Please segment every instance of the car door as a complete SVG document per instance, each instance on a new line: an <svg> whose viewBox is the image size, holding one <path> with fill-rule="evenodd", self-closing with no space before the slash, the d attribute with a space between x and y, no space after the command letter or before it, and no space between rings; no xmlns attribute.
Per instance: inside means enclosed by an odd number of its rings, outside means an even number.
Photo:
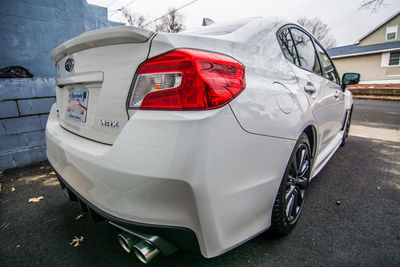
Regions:
<svg viewBox="0 0 400 267"><path fill-rule="evenodd" d="M331 132L328 136L335 136L339 134L343 127L345 116L345 97L344 92L340 85L340 79L335 67L333 63L326 52L323 48L318 42L314 40L314 44L319 58L322 71L323 75L326 79L323 87L327 92L330 97L329 107L329 111L327 121L329 123L328 128Z"/></svg>
<svg viewBox="0 0 400 267"><path fill-rule="evenodd" d="M320 140L319 144L323 146L327 145L335 136L340 131L341 127L339 117L344 119L344 114L340 115L340 105L343 104L343 113L344 111L344 98L343 93L338 92L339 86L326 78L324 67L321 67L321 61L314 45L313 38L300 28L293 26L287 26L278 33L285 56L296 65L292 67L297 77L299 86L306 96L318 125L319 138ZM287 40L288 45L282 45L282 39Z"/></svg>

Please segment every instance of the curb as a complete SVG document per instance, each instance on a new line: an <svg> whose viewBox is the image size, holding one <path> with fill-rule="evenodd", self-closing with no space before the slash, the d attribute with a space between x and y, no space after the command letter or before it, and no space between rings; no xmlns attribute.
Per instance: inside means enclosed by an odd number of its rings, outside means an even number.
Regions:
<svg viewBox="0 0 400 267"><path fill-rule="evenodd" d="M359 84L355 85L351 85L347 87L352 93L354 98L359 99L377 100L392 101L400 101L400 84Z"/></svg>
<svg viewBox="0 0 400 267"><path fill-rule="evenodd" d="M355 99L372 100L389 101L400 102L400 97L392 96L385 96L367 95L353 95L354 100Z"/></svg>

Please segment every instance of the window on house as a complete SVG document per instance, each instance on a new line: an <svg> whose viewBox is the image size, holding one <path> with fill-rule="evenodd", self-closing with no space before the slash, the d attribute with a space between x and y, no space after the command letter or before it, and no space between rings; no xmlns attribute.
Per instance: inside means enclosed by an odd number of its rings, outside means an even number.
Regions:
<svg viewBox="0 0 400 267"><path fill-rule="evenodd" d="M389 62L389 66L395 66L400 65L400 52L391 52L390 55Z"/></svg>
<svg viewBox="0 0 400 267"><path fill-rule="evenodd" d="M386 29L386 41L396 40L397 39L397 35L398 25L391 25L393 26L388 26Z"/></svg>

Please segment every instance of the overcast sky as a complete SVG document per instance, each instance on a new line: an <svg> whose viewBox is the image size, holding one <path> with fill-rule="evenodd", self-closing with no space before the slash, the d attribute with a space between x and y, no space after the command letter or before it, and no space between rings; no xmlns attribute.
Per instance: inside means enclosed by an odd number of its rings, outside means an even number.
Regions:
<svg viewBox="0 0 400 267"><path fill-rule="evenodd" d="M400 1L396 0L386 0L385 5L377 12L372 14L370 10L358 10L362 0L241 0L197 0L196 2L180 10L185 17L184 23L187 28L200 26L204 17L210 18L217 22L239 18L265 16L279 16L295 22L299 16L314 17L318 17L330 27L331 33L336 40L338 46L353 44L357 40L368 32L400 10ZM191 2L193 0L86 0L91 4L108 7L109 20L127 22L120 13L114 11L126 5L133 11L146 16L150 19L155 19L167 13L168 6L177 8Z"/></svg>

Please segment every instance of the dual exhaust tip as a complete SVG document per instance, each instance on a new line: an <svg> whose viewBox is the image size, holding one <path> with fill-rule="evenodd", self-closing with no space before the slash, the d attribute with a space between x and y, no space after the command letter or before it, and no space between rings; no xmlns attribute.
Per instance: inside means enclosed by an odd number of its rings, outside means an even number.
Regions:
<svg viewBox="0 0 400 267"><path fill-rule="evenodd" d="M144 240L137 239L137 238L131 235L123 233L119 233L117 237L118 241L123 249L128 253L130 253L133 251L137 258L142 262L146 264L156 257L159 253L160 252L158 248L157 248L148 241Z"/></svg>

